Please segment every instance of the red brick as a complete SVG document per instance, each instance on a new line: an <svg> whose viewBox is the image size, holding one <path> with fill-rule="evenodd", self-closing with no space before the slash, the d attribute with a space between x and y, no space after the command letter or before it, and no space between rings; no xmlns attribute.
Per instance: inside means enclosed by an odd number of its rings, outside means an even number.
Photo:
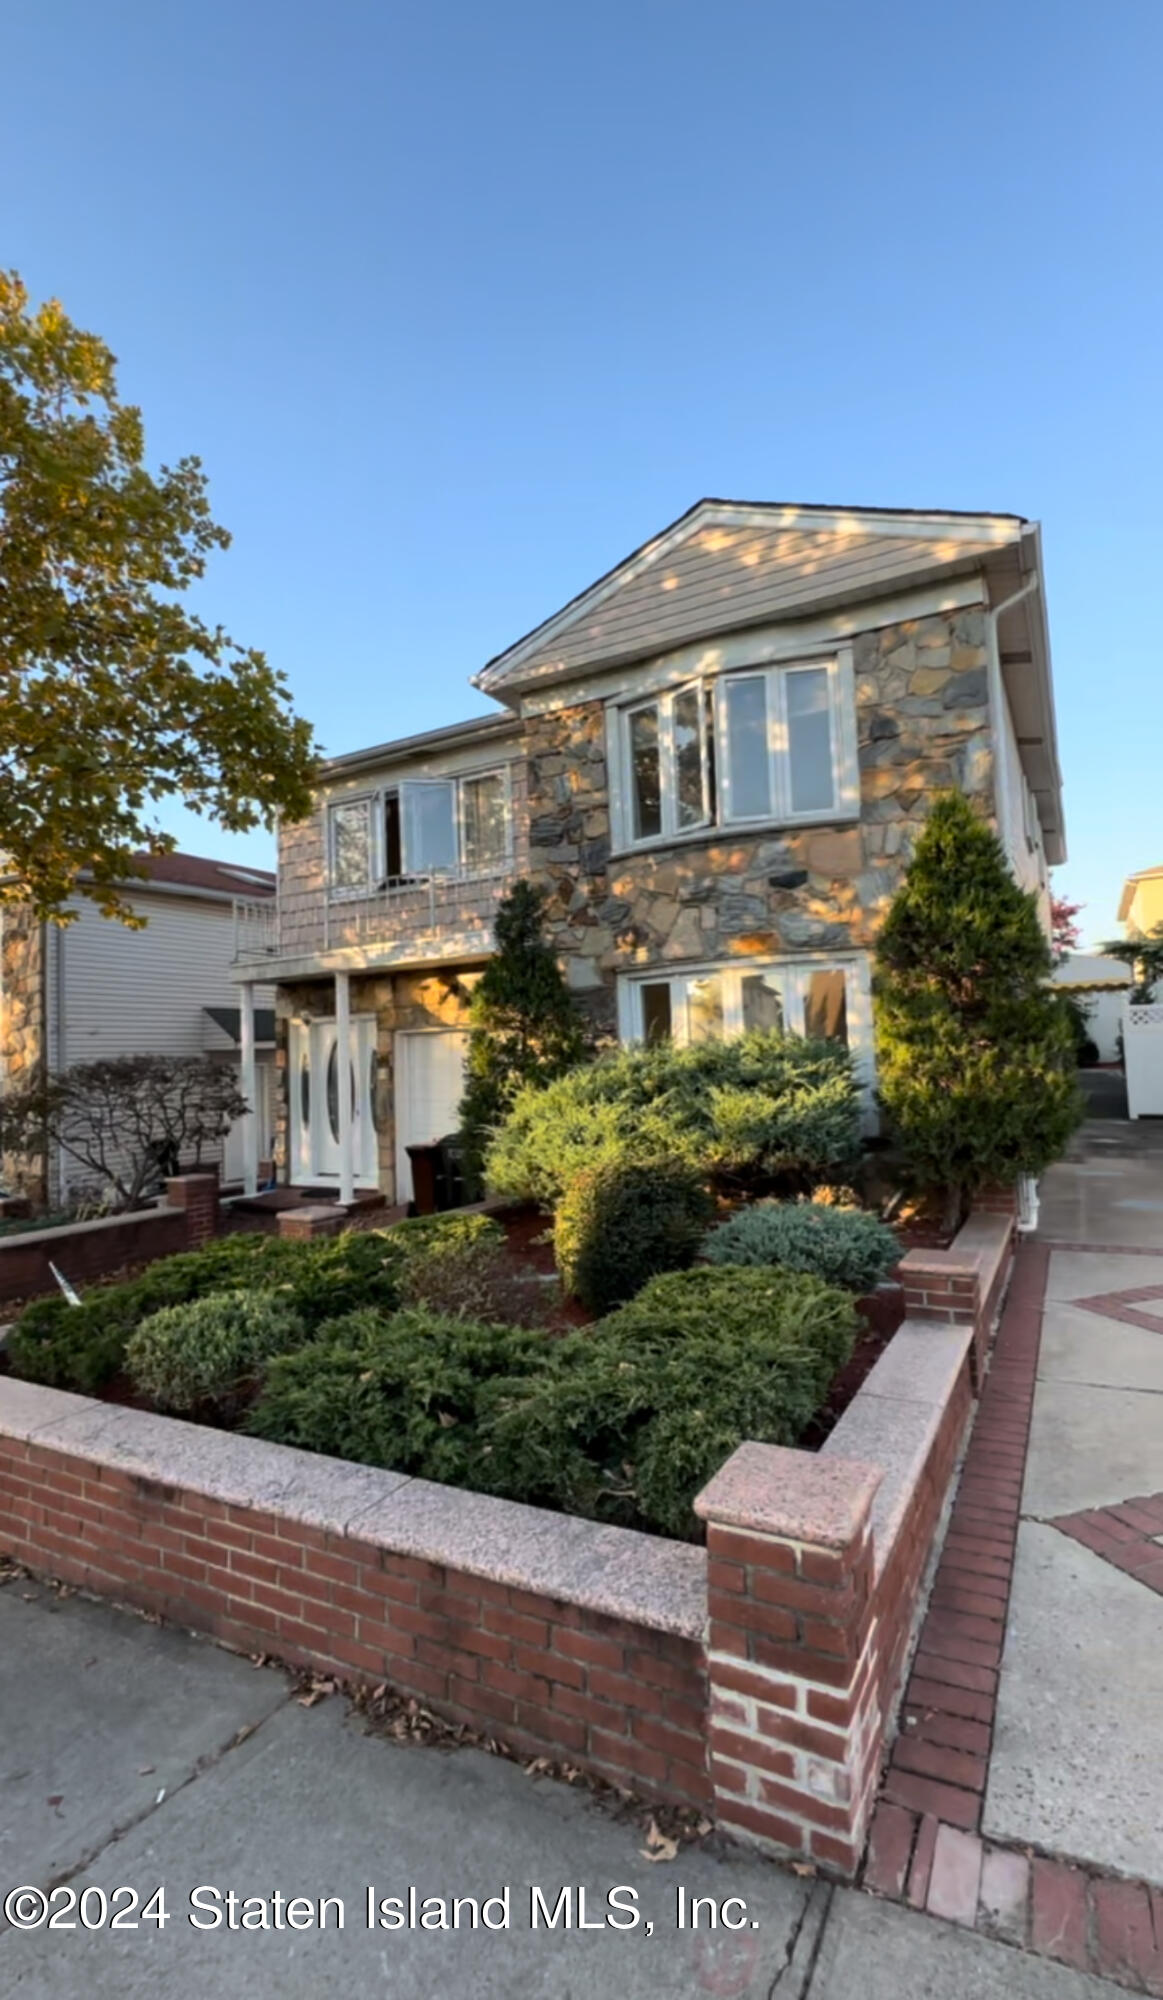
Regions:
<svg viewBox="0 0 1163 2000"><path fill-rule="evenodd" d="M555 1633L554 1650L568 1658L577 1660L587 1665L620 1670L624 1663L624 1647L605 1639L595 1637L585 1632L562 1629Z"/></svg>
<svg viewBox="0 0 1163 2000"><path fill-rule="evenodd" d="M836 1688L845 1688L849 1683L852 1671L851 1661L814 1652L809 1653L787 1644L772 1643L759 1634L751 1634L751 1659L759 1664L792 1676L805 1678Z"/></svg>
<svg viewBox="0 0 1163 2000"><path fill-rule="evenodd" d="M907 1901L913 1908L924 1909L927 1900L932 1864L939 1822L935 1815L927 1814L920 1821L908 1880Z"/></svg>
<svg viewBox="0 0 1163 2000"><path fill-rule="evenodd" d="M984 1757L955 1749L941 1743L919 1738L911 1731L898 1737L892 1752L892 1765L899 1770L913 1772L971 1791L984 1791L987 1765Z"/></svg>
<svg viewBox="0 0 1163 2000"><path fill-rule="evenodd" d="M792 1818L754 1805L719 1799L717 1816L720 1824L729 1829L740 1828L794 1854L805 1853L807 1829L803 1823Z"/></svg>
<svg viewBox="0 0 1163 2000"><path fill-rule="evenodd" d="M712 1577L719 1557L736 1565L754 1566L770 1570L782 1571L790 1575L795 1573L795 1550L786 1543L750 1534L710 1521L707 1530L707 1542Z"/></svg>
<svg viewBox="0 0 1163 2000"><path fill-rule="evenodd" d="M920 1706L910 1699L905 1705L902 1714L902 1736L909 1741L920 1741L944 1745L951 1749L968 1753L980 1758L989 1758L991 1731L988 1723L970 1719L948 1711L940 1705Z"/></svg>
<svg viewBox="0 0 1163 2000"><path fill-rule="evenodd" d="M916 1814L886 1801L881 1801L876 1808L871 1826L864 1875L864 1886L890 1898L899 1899L903 1893L918 1822Z"/></svg>
<svg viewBox="0 0 1163 2000"><path fill-rule="evenodd" d="M978 1837L950 1825L943 1824L937 1829L926 1908L936 1916L972 1928L976 1920L983 1856L982 1845Z"/></svg>
<svg viewBox="0 0 1163 2000"><path fill-rule="evenodd" d="M1157 1994L1163 1982L1163 1955L1156 1943L1148 1891L1142 1884L1123 1881L1096 1879L1091 1883L1091 1901L1094 1914L1096 1966L1099 1973L1121 1979L1129 1979Z"/></svg>
<svg viewBox="0 0 1163 2000"><path fill-rule="evenodd" d="M759 1774L759 1790L761 1801L783 1811L802 1815L806 1823L841 1832L851 1832L851 1812L847 1805L834 1803L780 1781Z"/></svg>
<svg viewBox="0 0 1163 2000"><path fill-rule="evenodd" d="M802 1720L797 1716L780 1711L765 1710L761 1705L758 1711L758 1725L760 1734L768 1738L838 1763L844 1762L847 1754L848 1739L846 1735Z"/></svg>
<svg viewBox="0 0 1163 2000"><path fill-rule="evenodd" d="M482 1622L488 1630L527 1645L544 1647L549 1644L551 1628L547 1620L534 1618L514 1611L504 1605L486 1602L482 1614Z"/></svg>
<svg viewBox="0 0 1163 2000"><path fill-rule="evenodd" d="M586 1685L586 1670L578 1661L567 1658L556 1652L518 1645L513 1648L513 1663L523 1670L540 1674L552 1682L579 1689Z"/></svg>
<svg viewBox="0 0 1163 2000"><path fill-rule="evenodd" d="M752 1768L765 1770L777 1776L794 1777L797 1762L791 1751L771 1741L758 1739L713 1723L709 1734L713 1754L728 1758Z"/></svg>
<svg viewBox="0 0 1163 2000"><path fill-rule="evenodd" d="M757 1672L740 1662L719 1660L714 1663L711 1686L753 1696L774 1706L792 1709L796 1708L797 1686L789 1681L782 1681ZM813 1696L815 1691L809 1690L808 1706L810 1711L826 1720L836 1720L834 1715L824 1713L814 1705ZM835 1697L821 1695L819 1698L835 1707Z"/></svg>
<svg viewBox="0 0 1163 2000"><path fill-rule="evenodd" d="M981 1800L978 1794L960 1789L925 1776L896 1768L889 1768L884 1787L884 1796L893 1802L921 1813L931 1814L940 1820L968 1831L976 1831L980 1820Z"/></svg>
<svg viewBox="0 0 1163 2000"><path fill-rule="evenodd" d="M1059 1862L1035 1857L1032 1864L1031 1915L1031 1945L1033 1950L1078 1969L1087 1969L1087 1947L1086 1878L1081 1872Z"/></svg>

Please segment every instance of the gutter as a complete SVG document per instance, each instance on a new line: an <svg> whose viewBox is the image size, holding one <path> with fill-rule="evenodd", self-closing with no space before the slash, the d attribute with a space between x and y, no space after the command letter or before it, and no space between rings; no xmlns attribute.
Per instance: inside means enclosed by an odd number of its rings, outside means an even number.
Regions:
<svg viewBox="0 0 1163 2000"><path fill-rule="evenodd" d="M987 612L987 671L991 716L995 718L991 732L993 741L995 785L999 836L1008 857L1011 850L1010 833L1009 749L1004 724L1007 705L1001 666L998 626L1002 615L1037 589L1040 584L1040 573L1035 569L1018 589Z"/></svg>

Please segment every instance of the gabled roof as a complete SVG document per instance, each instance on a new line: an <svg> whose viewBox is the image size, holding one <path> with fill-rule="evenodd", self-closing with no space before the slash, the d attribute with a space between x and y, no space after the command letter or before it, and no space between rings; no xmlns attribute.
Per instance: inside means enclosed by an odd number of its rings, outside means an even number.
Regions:
<svg viewBox="0 0 1163 2000"><path fill-rule="evenodd" d="M644 657L688 640L893 591L934 576L978 569L986 556L1019 541L1027 524L1022 516L930 510L896 510L704 499L482 669L473 684L504 699L526 684Z"/></svg>
<svg viewBox="0 0 1163 2000"><path fill-rule="evenodd" d="M174 851L158 855L143 853L136 857L144 872L146 880L160 887L175 886L194 890L203 889L222 895L243 896L256 899L275 895L276 875L270 871Z"/></svg>

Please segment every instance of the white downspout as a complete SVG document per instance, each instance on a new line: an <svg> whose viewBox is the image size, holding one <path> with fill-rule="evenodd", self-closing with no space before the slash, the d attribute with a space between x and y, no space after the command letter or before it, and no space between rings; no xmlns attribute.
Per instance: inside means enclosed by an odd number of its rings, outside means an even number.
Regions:
<svg viewBox="0 0 1163 2000"><path fill-rule="evenodd" d="M1001 615L1032 593L1040 584L1039 573L1035 570L1021 587L987 612L987 671L991 714L993 718L994 777L999 837L1008 859L1011 857L1009 813L1008 752L1005 719L1008 711L1001 666L998 627Z"/></svg>

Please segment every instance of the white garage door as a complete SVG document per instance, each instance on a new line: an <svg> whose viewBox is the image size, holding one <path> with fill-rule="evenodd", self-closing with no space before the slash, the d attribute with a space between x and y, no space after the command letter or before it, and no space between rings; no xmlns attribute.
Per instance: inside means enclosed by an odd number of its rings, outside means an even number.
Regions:
<svg viewBox="0 0 1163 2000"><path fill-rule="evenodd" d="M459 1105L464 1092L464 1069L469 1037L466 1030L445 1030L426 1032L399 1032L395 1039L395 1106L396 1116L397 1202L410 1201L413 1189L407 1146L438 1140L457 1130Z"/></svg>

